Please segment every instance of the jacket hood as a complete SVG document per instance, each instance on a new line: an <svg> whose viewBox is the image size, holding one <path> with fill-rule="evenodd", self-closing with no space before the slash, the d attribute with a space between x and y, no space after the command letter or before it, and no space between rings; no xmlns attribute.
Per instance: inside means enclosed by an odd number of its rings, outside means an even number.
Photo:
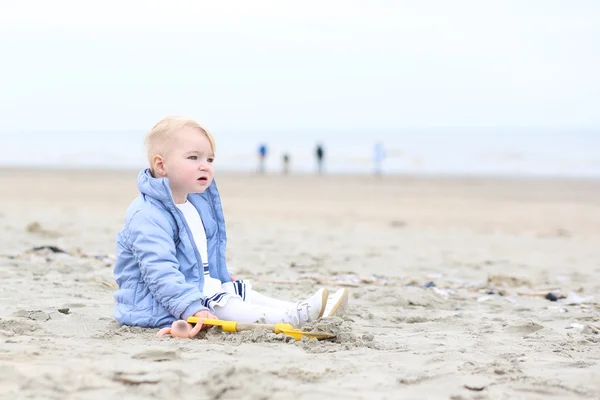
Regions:
<svg viewBox="0 0 600 400"><path fill-rule="evenodd" d="M138 176L137 181L138 188L141 193L145 195L156 199L162 202L169 203L173 202L172 194L169 183L168 178L155 178L153 177L149 168L148 168L141 171Z"/></svg>

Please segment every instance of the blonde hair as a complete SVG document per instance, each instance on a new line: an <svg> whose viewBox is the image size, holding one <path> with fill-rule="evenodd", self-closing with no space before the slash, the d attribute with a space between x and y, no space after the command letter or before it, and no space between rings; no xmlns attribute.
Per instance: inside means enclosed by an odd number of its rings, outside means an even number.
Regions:
<svg viewBox="0 0 600 400"><path fill-rule="evenodd" d="M184 128L189 127L196 128L206 135L212 147L213 153L215 153L215 143L214 138L210 132L196 121L193 119L185 116L171 115L172 116L167 116L158 121L145 137L145 144L147 151L147 157L152 170L153 168L153 158L157 155L162 155L161 153L165 148L168 143L176 133Z"/></svg>

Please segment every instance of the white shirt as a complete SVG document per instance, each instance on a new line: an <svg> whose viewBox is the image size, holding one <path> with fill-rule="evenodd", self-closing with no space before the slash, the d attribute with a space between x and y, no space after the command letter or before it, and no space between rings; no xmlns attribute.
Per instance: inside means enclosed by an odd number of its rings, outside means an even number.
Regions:
<svg viewBox="0 0 600 400"><path fill-rule="evenodd" d="M193 238L203 263L204 275L204 282L203 295L208 296L221 291L221 282L217 279L210 277L208 267L208 259L206 234L204 226L200 216L193 204L188 201L182 204L176 204L177 208L181 210L188 225L192 233Z"/></svg>

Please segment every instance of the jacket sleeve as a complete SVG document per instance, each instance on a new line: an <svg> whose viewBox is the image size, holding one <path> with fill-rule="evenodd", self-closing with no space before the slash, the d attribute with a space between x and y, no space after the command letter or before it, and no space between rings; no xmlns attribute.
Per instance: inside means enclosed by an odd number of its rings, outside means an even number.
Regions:
<svg viewBox="0 0 600 400"><path fill-rule="evenodd" d="M199 311L207 309L203 304L204 297L198 287L185 281L185 277L178 268L179 263L176 257L176 249L172 234L172 227L165 217L159 214L151 215L147 210L141 210L132 217L129 224L129 240L134 255L141 270L141 276L156 300L163 305L170 314L179 319L186 319Z"/></svg>

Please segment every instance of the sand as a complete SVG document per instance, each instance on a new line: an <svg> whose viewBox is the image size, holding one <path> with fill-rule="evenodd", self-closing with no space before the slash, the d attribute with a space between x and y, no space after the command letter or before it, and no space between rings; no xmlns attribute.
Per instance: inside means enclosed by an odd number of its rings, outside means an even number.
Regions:
<svg viewBox="0 0 600 400"><path fill-rule="evenodd" d="M2 227L0 245L0 398L78 399L137 398L216 399L318 399L495 399L600 398L600 182L520 179L323 176L257 176L250 174L217 174L229 235L228 259L231 270L267 294L291 300L302 298L325 284L331 291L348 284L351 292L349 309L345 316L321 321L311 327L338 333L334 341L294 340L264 331L229 334L213 329L198 339L188 340L155 337L156 330L119 326L112 318L114 284L112 270L116 232L120 229L126 207L136 194L136 171L5 170L0 170L0 223ZM570 296L553 302L542 297L551 290L557 297Z"/></svg>

